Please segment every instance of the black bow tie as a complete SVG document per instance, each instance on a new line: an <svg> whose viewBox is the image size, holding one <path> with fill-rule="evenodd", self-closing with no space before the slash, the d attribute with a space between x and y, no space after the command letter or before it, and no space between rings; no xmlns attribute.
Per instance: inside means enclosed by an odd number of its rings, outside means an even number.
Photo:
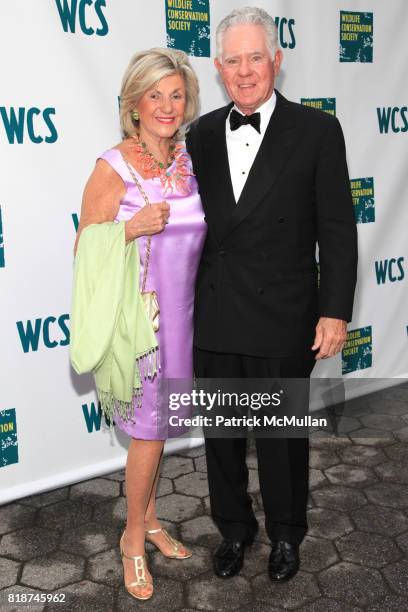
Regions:
<svg viewBox="0 0 408 612"><path fill-rule="evenodd" d="M258 112L254 113L250 115L243 115L234 109L233 109L230 114L229 118L231 131L234 131L238 129L243 125L251 125L260 135L260 113Z"/></svg>

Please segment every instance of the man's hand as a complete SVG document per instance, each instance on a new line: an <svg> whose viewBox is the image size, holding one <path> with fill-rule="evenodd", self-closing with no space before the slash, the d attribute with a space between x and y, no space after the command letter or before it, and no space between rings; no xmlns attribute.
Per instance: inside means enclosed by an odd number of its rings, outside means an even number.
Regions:
<svg viewBox="0 0 408 612"><path fill-rule="evenodd" d="M321 317L316 327L316 333L312 350L320 349L314 358L317 360L331 357L338 353L342 348L346 340L347 332L347 322L343 320L325 317Z"/></svg>

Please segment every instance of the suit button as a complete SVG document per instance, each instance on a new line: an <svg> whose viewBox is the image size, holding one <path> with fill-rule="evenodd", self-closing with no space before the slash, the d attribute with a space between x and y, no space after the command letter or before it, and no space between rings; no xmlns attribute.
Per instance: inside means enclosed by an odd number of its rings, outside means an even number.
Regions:
<svg viewBox="0 0 408 612"><path fill-rule="evenodd" d="M222 250L219 251L219 256L222 257L224 257L226 255L226 251Z"/></svg>
<svg viewBox="0 0 408 612"><path fill-rule="evenodd" d="M278 220L279 223L283 223L285 220L285 218L283 217L279 217Z"/></svg>
<svg viewBox="0 0 408 612"><path fill-rule="evenodd" d="M260 295L264 294L264 288L261 287L257 289L257 293Z"/></svg>

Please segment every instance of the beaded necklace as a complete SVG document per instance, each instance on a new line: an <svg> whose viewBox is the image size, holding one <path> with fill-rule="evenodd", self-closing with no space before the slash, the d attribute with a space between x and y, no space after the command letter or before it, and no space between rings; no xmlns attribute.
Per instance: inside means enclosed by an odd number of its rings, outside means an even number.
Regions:
<svg viewBox="0 0 408 612"><path fill-rule="evenodd" d="M188 195L192 189L188 185L188 177L193 175L189 170L188 165L189 157L185 149L182 144L178 144L172 139L169 149L169 156L167 164L159 161L154 156L149 150L146 143L142 141L139 134L132 137L136 143L132 146L143 173L146 178L160 178L164 193L172 193L174 189L178 189L183 195ZM170 173L169 169L175 161L175 170Z"/></svg>
<svg viewBox="0 0 408 612"><path fill-rule="evenodd" d="M146 143L141 138L139 132L137 135L132 137L136 143L132 147L136 154L136 156L141 165L142 170L148 179L161 176L173 163L175 156L175 149L176 145L173 139L170 143L168 161L166 165L155 158L155 157L149 150Z"/></svg>

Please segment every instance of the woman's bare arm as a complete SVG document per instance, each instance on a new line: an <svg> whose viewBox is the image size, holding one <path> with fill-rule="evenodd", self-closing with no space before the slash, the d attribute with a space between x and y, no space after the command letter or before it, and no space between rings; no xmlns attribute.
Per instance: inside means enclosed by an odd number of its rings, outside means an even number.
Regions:
<svg viewBox="0 0 408 612"><path fill-rule="evenodd" d="M84 191L79 225L73 253L76 253L77 246L81 231L90 224L101 223L114 220L119 210L120 202L125 193L126 189L122 180L109 164L103 160L98 160L94 170L89 178ZM125 224L125 238L127 242L144 235L152 235L163 231L170 214L170 207L165 201L140 208Z"/></svg>
<svg viewBox="0 0 408 612"><path fill-rule="evenodd" d="M88 180L84 190L82 202L80 219L74 249L75 254L79 238L82 230L90 224L101 223L114 220L119 210L120 201L126 190L123 181L113 168L109 164L103 160L98 160L93 171Z"/></svg>

